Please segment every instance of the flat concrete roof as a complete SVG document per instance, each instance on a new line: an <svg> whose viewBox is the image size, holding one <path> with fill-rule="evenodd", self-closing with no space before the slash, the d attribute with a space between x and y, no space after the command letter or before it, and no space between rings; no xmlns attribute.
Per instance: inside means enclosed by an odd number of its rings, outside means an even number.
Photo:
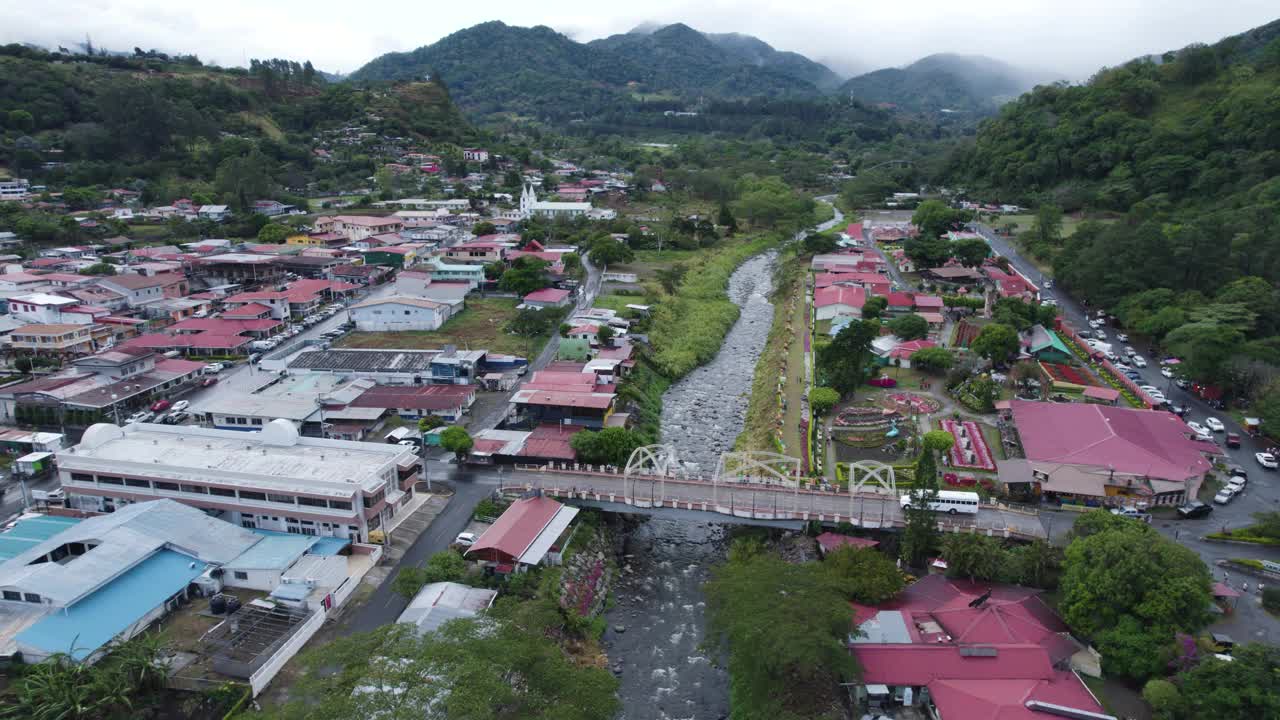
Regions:
<svg viewBox="0 0 1280 720"><path fill-rule="evenodd" d="M383 475L395 471L398 462L414 457L413 451L396 445L301 437L290 421L274 420L257 432L137 423L122 428L104 423L90 427L79 445L57 453L61 470L118 472L146 477L212 482L344 498L349 498L357 488L372 492L384 486Z"/></svg>

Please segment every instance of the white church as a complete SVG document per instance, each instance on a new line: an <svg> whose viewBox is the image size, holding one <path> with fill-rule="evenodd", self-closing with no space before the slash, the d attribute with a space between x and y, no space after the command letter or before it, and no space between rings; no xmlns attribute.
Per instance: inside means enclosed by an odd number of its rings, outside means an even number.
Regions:
<svg viewBox="0 0 1280 720"><path fill-rule="evenodd" d="M592 211L592 205L588 202L554 202L538 200L532 185L525 184L520 201L519 212L522 218L537 216L553 219L560 218L572 218L586 215Z"/></svg>

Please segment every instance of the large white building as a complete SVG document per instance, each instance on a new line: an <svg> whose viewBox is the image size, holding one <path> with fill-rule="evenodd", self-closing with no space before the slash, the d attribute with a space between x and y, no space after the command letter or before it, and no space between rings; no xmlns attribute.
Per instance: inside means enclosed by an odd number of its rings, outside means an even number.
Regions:
<svg viewBox="0 0 1280 720"><path fill-rule="evenodd" d="M537 199L536 193L531 185L526 184L522 193L520 203L520 215L524 218L538 216L552 219L561 218L571 218L587 215L592 209L592 205L588 202L559 202L541 201Z"/></svg>
<svg viewBox="0 0 1280 720"><path fill-rule="evenodd" d="M450 304L419 297L404 295L394 295L389 297L367 299L350 307L349 314L358 330L367 332L408 331L437 331L450 317L453 308Z"/></svg>
<svg viewBox="0 0 1280 720"><path fill-rule="evenodd" d="M166 497L212 512L228 522L246 527L366 541L372 531L382 528L411 500L419 474L419 461L413 450L396 445L303 437L289 420L280 419L269 421L259 433L154 424L94 425L85 432L80 444L57 453L60 476L69 507L96 512L110 512L137 502Z"/></svg>

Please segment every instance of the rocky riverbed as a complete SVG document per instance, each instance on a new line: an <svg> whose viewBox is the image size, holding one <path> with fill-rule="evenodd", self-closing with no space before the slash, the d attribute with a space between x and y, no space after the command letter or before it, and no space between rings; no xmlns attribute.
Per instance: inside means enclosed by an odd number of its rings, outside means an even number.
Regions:
<svg viewBox="0 0 1280 720"><path fill-rule="evenodd" d="M714 472L719 455L732 447L735 438L742 430L749 402L755 366L764 347L772 324L773 308L768 299L773 290L773 275L777 257L774 251L748 259L730 277L728 292L730 299L741 308L741 315L729 332L719 352L711 362L696 369L670 387L663 397L662 442L676 446L680 460L694 465L701 474L708 477Z"/></svg>
<svg viewBox="0 0 1280 720"><path fill-rule="evenodd" d="M614 589L615 606L607 613L608 627L604 640L613 669L619 676L624 720L714 720L728 716L728 675L703 648L706 626L703 586L711 566L723 559L726 547L724 526L673 514L640 520L622 530L621 575ZM730 278L728 295L742 310L716 357L669 388L663 399L662 442L675 446L679 458L706 476L714 472L719 453L729 450L744 424L755 366L767 340L774 312L768 298L772 291L776 253L770 252L745 261Z"/></svg>

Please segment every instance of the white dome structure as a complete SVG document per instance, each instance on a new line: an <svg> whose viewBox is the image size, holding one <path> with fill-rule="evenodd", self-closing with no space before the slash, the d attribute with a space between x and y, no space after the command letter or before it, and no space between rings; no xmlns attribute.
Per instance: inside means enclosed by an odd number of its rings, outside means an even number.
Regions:
<svg viewBox="0 0 1280 720"><path fill-rule="evenodd" d="M79 444L88 450L93 450L110 441L124 438L124 430L115 424L107 423L98 423L89 427L84 433Z"/></svg>
<svg viewBox="0 0 1280 720"><path fill-rule="evenodd" d="M263 445L282 447L288 447L297 445L300 437L298 430L290 420L278 418L269 422L260 433L260 440Z"/></svg>

